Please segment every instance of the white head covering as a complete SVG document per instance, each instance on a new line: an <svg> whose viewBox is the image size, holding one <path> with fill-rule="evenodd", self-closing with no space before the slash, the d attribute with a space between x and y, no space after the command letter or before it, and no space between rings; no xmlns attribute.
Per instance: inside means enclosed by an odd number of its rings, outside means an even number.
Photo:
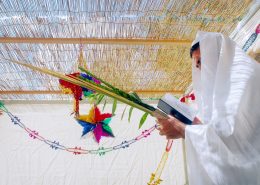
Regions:
<svg viewBox="0 0 260 185"><path fill-rule="evenodd" d="M198 114L204 123L206 123L210 120L212 113L212 95L214 86L215 76L217 66L219 58L220 50L221 39L221 35L218 33L198 32L196 38L192 44L200 43L201 57L201 70L197 68L194 62L192 64L192 74L193 86L196 98L196 102L199 108L199 112Z"/></svg>
<svg viewBox="0 0 260 185"><path fill-rule="evenodd" d="M260 184L260 111L259 107L260 99L260 64L250 58L230 39L219 33L214 33L198 32L195 40L193 44L200 42L201 61L201 70L197 69L195 65L192 66L193 80L193 86L197 104L198 104L200 117L205 124L199 125L186 126L185 133L185 142L186 142L189 179L190 184L208 184L219 184L223 185L230 184L241 184L246 185Z"/></svg>

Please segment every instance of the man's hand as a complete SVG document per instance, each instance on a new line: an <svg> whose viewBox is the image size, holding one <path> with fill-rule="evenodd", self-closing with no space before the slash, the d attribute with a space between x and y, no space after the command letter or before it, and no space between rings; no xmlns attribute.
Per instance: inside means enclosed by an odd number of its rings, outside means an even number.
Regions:
<svg viewBox="0 0 260 185"><path fill-rule="evenodd" d="M159 124L158 130L160 131L160 135L165 135L167 139L172 139L185 138L185 129L186 125L175 118L171 116L170 115L168 119L157 119L157 123Z"/></svg>

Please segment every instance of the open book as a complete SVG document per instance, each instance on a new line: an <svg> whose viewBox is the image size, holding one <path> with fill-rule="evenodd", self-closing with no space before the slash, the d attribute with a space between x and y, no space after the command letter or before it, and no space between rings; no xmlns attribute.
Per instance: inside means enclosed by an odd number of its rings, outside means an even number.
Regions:
<svg viewBox="0 0 260 185"><path fill-rule="evenodd" d="M166 93L159 101L157 107L165 113L174 117L182 122L186 124L192 124L193 121L196 115L196 112L190 107L186 104L181 102L176 98L170 94Z"/></svg>

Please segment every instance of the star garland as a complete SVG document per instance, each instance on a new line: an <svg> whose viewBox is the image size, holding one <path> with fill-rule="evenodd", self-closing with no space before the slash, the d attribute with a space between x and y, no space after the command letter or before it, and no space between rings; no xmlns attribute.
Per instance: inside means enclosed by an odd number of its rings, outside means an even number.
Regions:
<svg viewBox="0 0 260 185"><path fill-rule="evenodd" d="M100 147L96 149L85 149L79 146L73 147L67 147L61 144L57 141L56 140L52 141L48 139L46 139L42 136L35 130L33 130L29 128L24 124L21 121L18 117L14 115L10 112L8 110L0 100L0 110L6 113L9 117L14 125L21 127L24 131L28 133L29 137L33 138L31 139L36 139L43 142L48 145L53 149L56 150L61 150L72 153L76 155L83 154L97 154L100 156L105 155L106 153L121 149L123 149L127 148L134 143L149 136L155 130L157 126L155 125L152 127L146 130L142 131L142 133L136 137L132 139L123 141L119 144L114 146L108 147Z"/></svg>

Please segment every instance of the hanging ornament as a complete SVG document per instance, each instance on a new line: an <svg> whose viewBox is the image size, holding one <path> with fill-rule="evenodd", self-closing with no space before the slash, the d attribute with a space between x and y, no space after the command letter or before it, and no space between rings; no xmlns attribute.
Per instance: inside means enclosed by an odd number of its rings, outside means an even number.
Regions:
<svg viewBox="0 0 260 185"><path fill-rule="evenodd" d="M158 185L162 182L161 175L162 173L168 158L169 153L172 147L173 141L174 140L170 139L167 142L167 144L164 152L160 162L155 172L151 174L151 176L149 182L148 181L147 185ZM188 103L189 100L195 100L195 96L193 92L191 92L191 93L180 98L179 101L183 102L184 103Z"/></svg>
<svg viewBox="0 0 260 185"><path fill-rule="evenodd" d="M105 136L106 137L114 137L114 135L110 126L109 125L112 115L113 114L107 113L102 114L98 108L97 106L93 106L87 115L81 115L77 117L78 122L83 128L82 137L91 131L94 133L95 138L98 143L100 142L101 137Z"/></svg>
<svg viewBox="0 0 260 185"><path fill-rule="evenodd" d="M169 154L170 151L172 146L173 140L168 140L165 151L164 152L160 162L155 172L151 174L150 181L146 184L149 185L158 185L162 182L161 175L162 173L168 158Z"/></svg>
<svg viewBox="0 0 260 185"><path fill-rule="evenodd" d="M75 118L79 116L79 101L83 99L82 98L83 96L87 98L94 94L95 92L86 88L83 88L79 86L61 79L59 80L61 91L65 94L73 94L74 100L74 108L73 113L75 114ZM86 61L84 58L83 51L83 47L81 44L80 49L80 53L77 60L75 73L65 75L71 78L84 80L88 80L92 81L97 84L100 84L100 81L91 76L87 74L81 73L79 71L79 67L86 69L87 69Z"/></svg>
<svg viewBox="0 0 260 185"><path fill-rule="evenodd" d="M255 41L257 37L260 32L260 24L258 24L257 29L256 27L255 33L252 34L245 43L242 49L246 52L252 45Z"/></svg>
<svg viewBox="0 0 260 185"><path fill-rule="evenodd" d="M68 94L73 94L74 98L74 112L77 117L79 114L79 102L82 98L82 88L79 86L66 81L60 79L59 81L60 85L60 89L61 88L63 93ZM71 77L76 77L80 76L80 73L71 73L73 74L65 75Z"/></svg>
<svg viewBox="0 0 260 185"><path fill-rule="evenodd" d="M193 92L189 94L185 96L184 96L179 100L184 103L190 100L193 100L191 101L195 100L195 96Z"/></svg>
<svg viewBox="0 0 260 185"><path fill-rule="evenodd" d="M75 67L75 71L78 72L79 72L79 67L81 67L85 69L87 69L87 63L85 58L84 57L83 50L83 46L84 45L80 44L80 51L77 62Z"/></svg>

